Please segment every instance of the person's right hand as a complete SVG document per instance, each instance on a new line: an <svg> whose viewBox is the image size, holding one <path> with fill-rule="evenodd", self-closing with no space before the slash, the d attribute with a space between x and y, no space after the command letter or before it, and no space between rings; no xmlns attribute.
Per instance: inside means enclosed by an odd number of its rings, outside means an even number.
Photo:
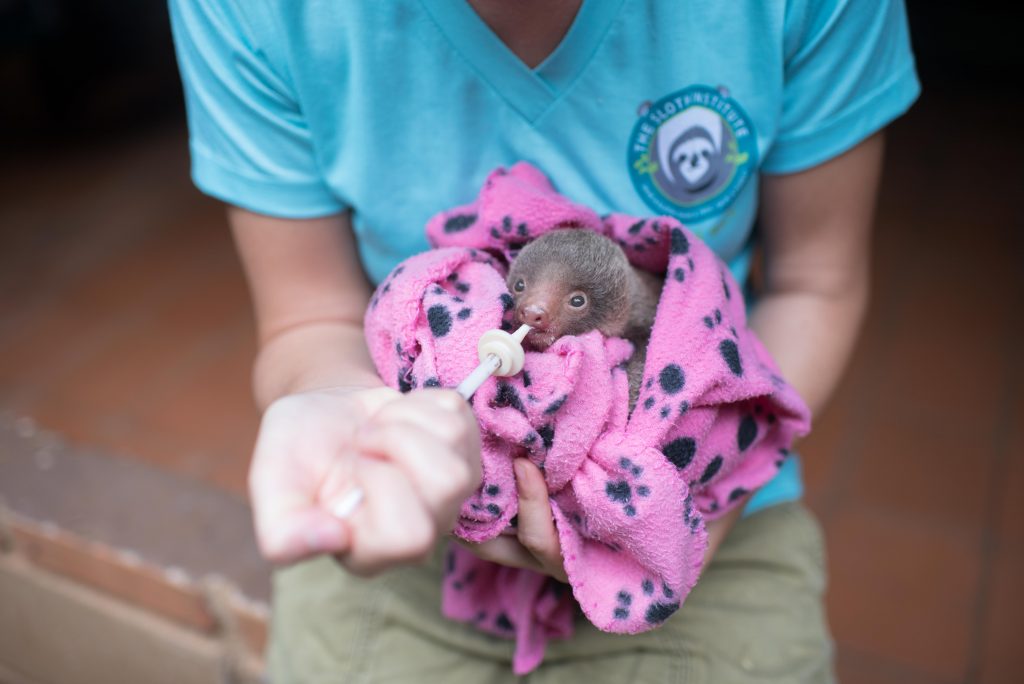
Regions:
<svg viewBox="0 0 1024 684"><path fill-rule="evenodd" d="M369 574L399 564L419 561L429 554L438 535L451 530L462 502L478 487L481 479L479 435L476 420L467 404L453 391L430 389L401 394L387 387L368 389L323 389L287 396L273 402L264 413L249 475L249 488L260 550L269 561L282 565L320 554L335 554L346 567L359 574ZM363 501L352 514L341 521L330 511L357 487L363 491Z"/></svg>

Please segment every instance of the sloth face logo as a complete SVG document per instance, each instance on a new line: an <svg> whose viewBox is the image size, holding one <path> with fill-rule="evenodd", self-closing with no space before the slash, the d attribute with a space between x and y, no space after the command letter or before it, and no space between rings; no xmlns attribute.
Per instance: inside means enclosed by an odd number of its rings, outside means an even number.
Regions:
<svg viewBox="0 0 1024 684"><path fill-rule="evenodd" d="M750 119L725 88L693 85L641 106L629 142L627 158L631 180L639 196L653 210L689 222L701 221L721 214L733 202L757 167L757 138Z"/></svg>
<svg viewBox="0 0 1024 684"><path fill-rule="evenodd" d="M700 129L691 137L680 137L673 145L669 157L669 162L666 166L666 175L671 177L673 169L679 174L687 185L691 192L698 192L706 188L709 184L713 183L717 175L712 165L712 159L717 159L721 157L720 153L716 150L707 133Z"/></svg>
<svg viewBox="0 0 1024 684"><path fill-rule="evenodd" d="M654 180L665 194L680 203L689 204L702 200L715 192L731 176L732 166L727 159L726 149L731 135L721 118L710 109L700 106L693 106L667 120L658 128L653 146L657 150L659 171L655 173Z"/></svg>

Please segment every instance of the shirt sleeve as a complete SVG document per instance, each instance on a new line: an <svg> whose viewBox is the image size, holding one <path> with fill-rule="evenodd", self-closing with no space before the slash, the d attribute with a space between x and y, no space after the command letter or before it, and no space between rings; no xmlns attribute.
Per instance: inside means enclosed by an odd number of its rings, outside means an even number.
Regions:
<svg viewBox="0 0 1024 684"><path fill-rule="evenodd" d="M785 54L783 99L779 129L760 169L766 173L791 173L815 166L846 151L905 112L918 96L920 90L911 49L903 0L880 0L868 3L851 0L795 0L787 10L784 45Z"/></svg>
<svg viewBox="0 0 1024 684"><path fill-rule="evenodd" d="M170 13L178 63L184 89L189 128L192 179L200 190L224 201L263 214L291 218L305 218L333 214L346 208L324 181L317 163L314 142L300 107L282 70L273 68L238 3L221 0L170 0Z"/></svg>

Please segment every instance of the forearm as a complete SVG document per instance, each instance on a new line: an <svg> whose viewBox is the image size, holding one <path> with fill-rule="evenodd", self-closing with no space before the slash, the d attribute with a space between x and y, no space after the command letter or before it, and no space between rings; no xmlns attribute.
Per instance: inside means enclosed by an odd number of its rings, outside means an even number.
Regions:
<svg viewBox="0 0 1024 684"><path fill-rule="evenodd" d="M304 391L333 387L367 388L382 385L371 360L363 337L362 320L371 289L359 262L351 225L347 214L311 219L282 219L259 215L236 208L230 208L229 218L240 257L248 279L258 328L259 348L253 376L254 395L261 410L280 397Z"/></svg>
<svg viewBox="0 0 1024 684"><path fill-rule="evenodd" d="M369 388L383 385L374 367L364 341L362 327L351 323L323 321L299 325L285 330L262 343L254 368L253 383L255 399L261 410L280 397L304 391L333 387Z"/></svg>
<svg viewBox="0 0 1024 684"><path fill-rule="evenodd" d="M834 292L807 290L768 292L760 299L751 314L750 326L772 355L787 382L795 388L816 416L823 410L837 386L854 348L867 306L868 288L866 278L843 291Z"/></svg>
<svg viewBox="0 0 1024 684"><path fill-rule="evenodd" d="M842 155L808 171L784 176L766 177L762 185L762 211L764 266L758 301L751 314L750 325L776 361L787 381L800 393L814 414L821 412L832 395L849 360L865 316L870 288L870 260L873 214L883 152L883 136L878 133Z"/></svg>
<svg viewBox="0 0 1024 684"><path fill-rule="evenodd" d="M758 301L751 312L749 324L775 360L785 378L805 400L814 415L822 411L834 391L849 360L867 308L870 279L870 234L883 148L883 136L878 133L842 155L818 167L788 176L766 177L762 184L761 218L763 227L764 271ZM741 513L742 505L708 524L709 540L706 564Z"/></svg>

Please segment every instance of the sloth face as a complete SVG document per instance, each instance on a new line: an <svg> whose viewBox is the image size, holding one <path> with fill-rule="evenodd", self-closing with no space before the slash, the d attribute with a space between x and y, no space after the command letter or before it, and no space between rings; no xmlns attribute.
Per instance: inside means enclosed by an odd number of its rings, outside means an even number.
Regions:
<svg viewBox="0 0 1024 684"><path fill-rule="evenodd" d="M683 179L691 192L698 191L715 180L716 175L713 171L711 160L717 153L712 143L707 137L692 137L675 145L672 150L671 159L674 169Z"/></svg>

